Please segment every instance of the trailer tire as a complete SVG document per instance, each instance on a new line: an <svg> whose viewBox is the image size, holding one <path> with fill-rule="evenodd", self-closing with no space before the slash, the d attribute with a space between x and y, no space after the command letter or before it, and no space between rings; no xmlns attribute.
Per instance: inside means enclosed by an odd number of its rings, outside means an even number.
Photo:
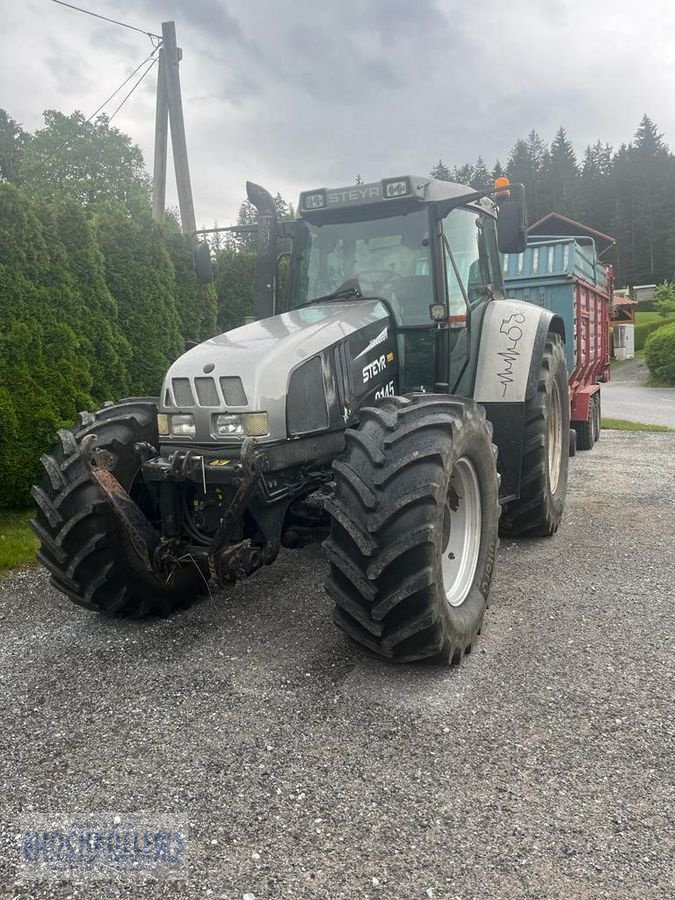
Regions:
<svg viewBox="0 0 675 900"><path fill-rule="evenodd" d="M501 517L500 530L503 535L511 537L526 536L531 537L550 536L557 530L563 515L569 467L569 447L565 439L569 429L569 391L564 348L560 335L549 332L543 353L536 394L526 403L521 476L520 497L506 506Z"/></svg>
<svg viewBox="0 0 675 900"><path fill-rule="evenodd" d="M575 429L572 427L570 427L569 432L569 456L573 458L576 454L577 448L577 437Z"/></svg>
<svg viewBox="0 0 675 900"><path fill-rule="evenodd" d="M601 433L601 396L599 391L592 397L593 421L594 424L593 431L594 444L599 441Z"/></svg>
<svg viewBox="0 0 675 900"><path fill-rule="evenodd" d="M594 425L593 402L589 403L589 418L585 421L575 421L574 426L577 436L577 449L581 451L587 451L592 449L594 445L594 434L595 430Z"/></svg>
<svg viewBox="0 0 675 900"><path fill-rule="evenodd" d="M482 626L498 543L499 485L491 428L481 407L472 401L439 395L414 394L383 400L379 406L361 409L359 427L346 430L346 452L334 462L335 496L325 504L331 519L331 532L323 547L331 566L326 588L335 603L335 623L368 650L397 662L431 659L444 664L457 663L468 653Z"/></svg>
<svg viewBox="0 0 675 900"><path fill-rule="evenodd" d="M111 615L126 616L166 615L177 609L186 608L207 588L204 574L193 564L177 568L166 583L146 569L98 486L92 481L80 456L80 442L87 435L96 434L98 448L108 450L113 456L113 475L141 506L148 505L150 499L137 477L141 462L134 448L139 441L157 445L156 400L149 398L133 398L109 405L95 413L79 413L79 425L71 430L59 429L59 442L51 453L41 457L46 474L41 485L34 486L31 493L37 505L37 515L30 523L41 544L37 557L50 572L52 585L80 606Z"/></svg>

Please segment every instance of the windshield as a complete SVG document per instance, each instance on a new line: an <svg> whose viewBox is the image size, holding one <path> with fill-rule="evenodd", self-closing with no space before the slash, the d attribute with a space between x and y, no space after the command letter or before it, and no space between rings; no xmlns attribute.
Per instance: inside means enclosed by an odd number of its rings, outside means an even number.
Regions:
<svg viewBox="0 0 675 900"><path fill-rule="evenodd" d="M289 308L294 309L317 297L323 297L356 282L362 295L381 297L389 301L400 325L430 325L429 307L433 302L428 210L423 208L404 215L396 215L369 221L314 223L303 221L297 233Z"/></svg>

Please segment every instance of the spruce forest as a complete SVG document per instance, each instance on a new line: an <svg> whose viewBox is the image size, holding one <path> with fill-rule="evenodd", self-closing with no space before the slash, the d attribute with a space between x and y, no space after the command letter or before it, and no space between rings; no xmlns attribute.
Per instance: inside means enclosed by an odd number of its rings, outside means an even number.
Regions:
<svg viewBox="0 0 675 900"><path fill-rule="evenodd" d="M675 159L654 122L645 114L631 141L614 148L600 140L586 147L582 158L578 159L567 131L561 127L549 146L533 129L526 138L517 140L503 166L498 160L491 171L480 156L475 164L466 164L451 169L440 159L430 172L434 177L471 185L478 189L490 186L495 177L507 175L511 181L524 184L528 202L529 223L533 223L549 212L554 211L580 221L616 238L617 244L604 258L615 266L617 286L626 286L675 280Z"/></svg>

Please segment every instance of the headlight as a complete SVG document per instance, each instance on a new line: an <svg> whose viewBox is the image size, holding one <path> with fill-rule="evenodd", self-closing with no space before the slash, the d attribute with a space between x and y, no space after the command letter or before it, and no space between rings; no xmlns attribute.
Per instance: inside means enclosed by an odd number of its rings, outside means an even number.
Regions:
<svg viewBox="0 0 675 900"><path fill-rule="evenodd" d="M164 436L169 435L169 416L166 414L157 414L157 422L158 434Z"/></svg>
<svg viewBox="0 0 675 900"><path fill-rule="evenodd" d="M238 414L219 414L214 417L214 430L217 435L222 436L244 436L243 416Z"/></svg>
<svg viewBox="0 0 675 900"><path fill-rule="evenodd" d="M268 417L266 412L253 412L255 413L232 414L218 414L213 417L213 434L223 437L238 436L262 436L269 433Z"/></svg>
<svg viewBox="0 0 675 900"><path fill-rule="evenodd" d="M174 414L169 416L170 433L174 436L195 438L196 432L196 428L193 414Z"/></svg>

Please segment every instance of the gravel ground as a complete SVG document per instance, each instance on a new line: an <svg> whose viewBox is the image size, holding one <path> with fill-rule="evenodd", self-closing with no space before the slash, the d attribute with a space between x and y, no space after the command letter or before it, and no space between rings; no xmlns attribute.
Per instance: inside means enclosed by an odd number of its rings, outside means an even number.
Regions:
<svg viewBox="0 0 675 900"><path fill-rule="evenodd" d="M649 378L649 370L644 357L635 357L622 361L616 362L612 365L611 376L611 384L626 382L632 383L638 385L644 384Z"/></svg>
<svg viewBox="0 0 675 900"><path fill-rule="evenodd" d="M361 654L332 627L330 607L321 587L326 567L317 548L284 555L273 568L177 617L149 623L109 622L77 608L50 588L42 570L25 569L0 583L0 652L2 659L0 774L3 796L0 854L0 898L257 898L382 898L460 900L675 898L674 747L675 435L605 433L593 451L573 459L566 522L554 538L502 545L486 627L472 654L459 668L393 667ZM64 881L17 882L18 832L21 818L65 811L118 813L132 821L143 813L189 822L187 881L176 883L90 881L78 887Z"/></svg>

